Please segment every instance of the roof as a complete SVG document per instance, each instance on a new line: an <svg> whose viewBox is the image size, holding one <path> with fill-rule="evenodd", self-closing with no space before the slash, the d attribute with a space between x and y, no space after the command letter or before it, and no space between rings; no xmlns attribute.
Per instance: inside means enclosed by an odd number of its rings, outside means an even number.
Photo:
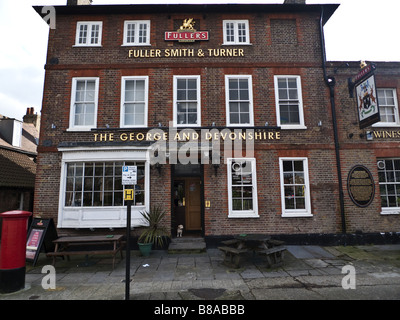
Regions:
<svg viewBox="0 0 400 320"><path fill-rule="evenodd" d="M0 179L0 187L6 187L29 188L34 188L36 169L36 164L29 155L18 152L12 150L0 148L0 166L1 170Z"/></svg>
<svg viewBox="0 0 400 320"><path fill-rule="evenodd" d="M172 14L177 13L199 12L204 13L247 13L251 12L258 13L263 12L268 13L287 12L316 12L320 13L323 7L324 12L323 23L324 25L339 6L339 4L263 4L160 4L144 5L134 4L132 5L78 5L54 6L57 15L100 14L109 14L150 13L168 13ZM44 16L47 14L41 14L43 6L32 6L39 15Z"/></svg>
<svg viewBox="0 0 400 320"><path fill-rule="evenodd" d="M4 147L7 149L14 149L12 150L33 154L31 155L36 155L37 149L37 140L39 137L39 133L37 129L34 125L34 124L24 122L22 128L21 147L17 147L13 146L3 138L1 134L0 135L0 148ZM2 120L0 115L0 121Z"/></svg>

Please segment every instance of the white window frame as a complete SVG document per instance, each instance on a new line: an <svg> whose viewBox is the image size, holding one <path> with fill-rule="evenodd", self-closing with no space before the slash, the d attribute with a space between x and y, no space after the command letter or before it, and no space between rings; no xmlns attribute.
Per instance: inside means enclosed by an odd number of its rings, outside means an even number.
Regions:
<svg viewBox="0 0 400 320"><path fill-rule="evenodd" d="M148 148L132 147L123 147L118 149L111 147L98 147L94 150L91 148L80 147L82 148L61 148L57 149L62 153L60 180L58 215L58 228L121 228L126 227L126 206L84 207L69 207L65 206L65 202L67 170L67 163L74 162L104 162L139 161L145 163L145 196L144 205L132 206L131 217L131 226L136 227L145 225L140 211L149 210L150 206L150 158Z"/></svg>
<svg viewBox="0 0 400 320"><path fill-rule="evenodd" d="M274 75L275 98L276 109L277 121L277 125L281 127L281 129L308 129L305 125L304 116L302 93L301 81L301 77L297 75ZM279 94L278 79L286 79L288 78L295 78L296 80L298 99L295 101L298 101L299 115L299 124L282 124L280 114L280 103Z"/></svg>
<svg viewBox="0 0 400 320"><path fill-rule="evenodd" d="M374 127L400 127L400 118L399 111L396 88L377 88L377 91L382 90L391 90L393 94L394 100L394 111L395 121L393 122L389 122L381 121L372 125ZM376 94L380 108L385 107L379 102L378 95L378 91L377 94Z"/></svg>
<svg viewBox="0 0 400 320"><path fill-rule="evenodd" d="M173 79L173 125L176 127L200 127L201 125L201 79L200 75L180 75L178 76L174 76ZM195 124L178 124L177 105L178 102L177 97L177 92L178 88L177 84L179 79L194 79L196 80L197 90L197 123Z"/></svg>
<svg viewBox="0 0 400 320"><path fill-rule="evenodd" d="M150 20L126 20L128 21L124 21L123 42L122 46L146 46L150 45ZM147 28L146 41L142 43L139 42L139 31L140 33L139 26L141 24L146 24ZM134 24L135 26L135 36L134 34L135 41L133 42L129 42L127 41L128 31L128 24Z"/></svg>
<svg viewBox="0 0 400 320"><path fill-rule="evenodd" d="M225 83L226 117L226 125L232 127L239 127L254 126L254 121L253 98L253 93L252 76L250 75L225 75ZM232 124L230 120L230 102L236 102L235 101L239 102L243 100L233 100L231 101L229 95L229 80L231 80L232 79L247 79L248 83L249 90L248 95L249 93L249 123L245 124L240 123L236 124Z"/></svg>
<svg viewBox="0 0 400 320"><path fill-rule="evenodd" d="M128 127L132 128L137 127L147 127L148 119L148 89L149 77L147 76L125 76L121 78L121 99L120 120L120 127L123 128ZM125 91L126 81L128 80L144 80L145 82L144 105L144 123L140 125L127 125L126 126L124 117L125 115Z"/></svg>
<svg viewBox="0 0 400 320"><path fill-rule="evenodd" d="M283 157L279 158L280 180L281 195L282 217L311 217L313 216L311 208L310 190L309 181L308 158L304 157ZM283 167L283 161L303 161L304 179L305 205L305 209L286 209L285 200L284 180Z"/></svg>
<svg viewBox="0 0 400 320"><path fill-rule="evenodd" d="M395 214L399 215L400 213L400 204L396 207L383 207L381 202L381 215L386 215ZM383 165L379 162L398 160L400 160L400 158L378 158L377 161L378 170L378 174L382 171L384 170L385 176L385 181L387 177L386 173L387 171L385 165ZM379 189L382 186L390 185L394 185L396 187L398 186L400 181L397 181L398 179L396 176L395 170L389 170L394 172L394 179L396 179L396 181L391 182L380 182L378 177ZM380 201L381 201L382 195L380 191Z"/></svg>
<svg viewBox="0 0 400 320"><path fill-rule="evenodd" d="M249 20L223 20L223 44L226 45L250 45L250 35ZM239 30L238 25L244 23L245 25L246 37L246 41L244 42L240 42L239 39ZM234 32L234 41L230 41L228 40L227 31L227 24L233 24Z"/></svg>
<svg viewBox="0 0 400 320"><path fill-rule="evenodd" d="M73 46L80 47L97 47L102 46L102 28L103 22L101 21L79 21L76 26L76 30L75 45ZM92 28L98 25L99 27L98 42L94 44L91 44L91 38ZM86 38L84 43L79 43L80 35L80 28L83 25L88 25Z"/></svg>
<svg viewBox="0 0 400 320"><path fill-rule="evenodd" d="M93 128L97 127L98 100L99 88L99 77L76 77L72 79L71 101L70 108L70 115L69 126L68 131L89 131ZM89 81L94 79L95 83L94 112L94 117L93 124L85 126L86 125L75 125L75 105L77 82L80 81Z"/></svg>
<svg viewBox="0 0 400 320"><path fill-rule="evenodd" d="M256 164L256 158L227 158L227 165L228 187L228 206L229 210L228 214L228 218L259 218L258 210L257 187ZM250 161L251 165L252 180L253 210L233 210L232 187L232 180L231 169L233 162L237 162L240 161Z"/></svg>

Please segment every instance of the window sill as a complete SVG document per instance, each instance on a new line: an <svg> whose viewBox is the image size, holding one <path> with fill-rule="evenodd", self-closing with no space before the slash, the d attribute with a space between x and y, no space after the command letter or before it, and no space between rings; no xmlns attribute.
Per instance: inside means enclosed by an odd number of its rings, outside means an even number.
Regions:
<svg viewBox="0 0 400 320"><path fill-rule="evenodd" d="M313 214L305 212L301 212L297 213L293 212L282 212L282 217L287 218L285 217L291 218L308 217L313 217Z"/></svg>
<svg viewBox="0 0 400 320"><path fill-rule="evenodd" d="M236 213L230 212L228 216L228 218L259 218L259 217L258 213L252 212L238 212Z"/></svg>
<svg viewBox="0 0 400 320"><path fill-rule="evenodd" d="M74 45L71 47L82 48L86 48L88 47L93 48L97 47L100 48L102 47L101 43L100 45L96 44L97 45Z"/></svg>
<svg viewBox="0 0 400 320"><path fill-rule="evenodd" d="M227 123L226 126L228 128L232 127L233 128L248 127L254 127L254 124L253 123L247 124L231 124Z"/></svg>
<svg viewBox="0 0 400 320"><path fill-rule="evenodd" d="M307 128L307 126L301 125L280 125L281 129L288 130L292 129L295 130L306 130Z"/></svg>
<svg viewBox="0 0 400 320"><path fill-rule="evenodd" d="M145 43L147 44L122 44L121 47L143 47L147 46L151 47L151 44L149 43Z"/></svg>
<svg viewBox="0 0 400 320"><path fill-rule="evenodd" d="M222 46L252 46L252 43L223 43Z"/></svg>
<svg viewBox="0 0 400 320"><path fill-rule="evenodd" d="M395 207L393 208L383 208L380 214L383 215L399 215L400 213L400 207Z"/></svg>
<svg viewBox="0 0 400 320"><path fill-rule="evenodd" d="M67 128L66 131L69 132L76 132L83 131L81 132L87 131L91 131L91 129L96 129L96 127L74 127L70 128Z"/></svg>
<svg viewBox="0 0 400 320"><path fill-rule="evenodd" d="M394 123L376 123L372 125L372 128L400 128L400 124Z"/></svg>

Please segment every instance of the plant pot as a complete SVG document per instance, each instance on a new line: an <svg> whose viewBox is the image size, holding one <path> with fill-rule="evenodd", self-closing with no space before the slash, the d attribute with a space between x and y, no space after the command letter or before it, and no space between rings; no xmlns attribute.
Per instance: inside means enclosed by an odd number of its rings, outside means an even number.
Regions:
<svg viewBox="0 0 400 320"><path fill-rule="evenodd" d="M149 256L152 248L152 243L138 243L140 252L141 252L142 256Z"/></svg>

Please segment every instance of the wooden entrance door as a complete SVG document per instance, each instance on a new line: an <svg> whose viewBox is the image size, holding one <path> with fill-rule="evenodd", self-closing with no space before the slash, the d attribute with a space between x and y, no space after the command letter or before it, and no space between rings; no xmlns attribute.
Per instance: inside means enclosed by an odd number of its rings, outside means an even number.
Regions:
<svg viewBox="0 0 400 320"><path fill-rule="evenodd" d="M181 177L174 180L174 220L176 225L172 227L175 228L178 224L183 224L185 230L194 231L202 229L201 218L201 179L197 177Z"/></svg>
<svg viewBox="0 0 400 320"><path fill-rule="evenodd" d="M186 224L185 228L188 230L201 230L201 183L200 178L185 178L185 187L186 205L185 216Z"/></svg>

